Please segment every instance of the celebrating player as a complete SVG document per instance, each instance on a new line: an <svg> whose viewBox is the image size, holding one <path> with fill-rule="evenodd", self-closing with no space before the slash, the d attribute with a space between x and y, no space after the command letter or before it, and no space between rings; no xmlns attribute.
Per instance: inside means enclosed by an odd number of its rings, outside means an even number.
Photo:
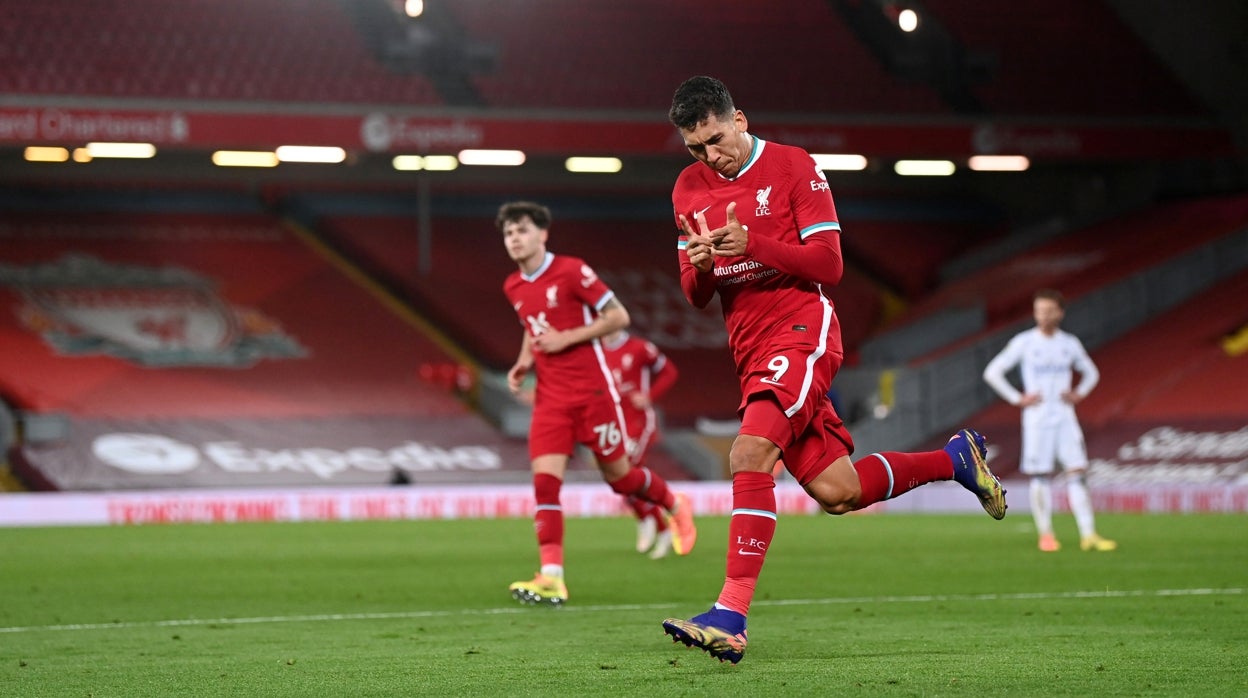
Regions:
<svg viewBox="0 0 1248 698"><path fill-rule="evenodd" d="M1036 326L1013 337L1002 351L989 362L983 373L984 380L1006 401L1021 408L1022 442L1021 473L1030 476L1029 493L1032 513L1038 535L1038 548L1044 552L1056 552L1061 548L1052 528L1052 481L1057 461L1065 471L1069 501L1081 538L1081 549L1085 551L1111 551L1117 549L1117 542L1099 536L1096 531L1093 510L1085 479L1088 462L1084 438L1074 407L1084 399L1099 382L1099 372L1078 338L1060 329L1064 313L1064 298L1057 290L1043 289L1033 295L1033 313ZM1004 375L1020 363L1023 392L1019 392ZM1072 368L1080 373L1080 383L1072 390Z"/></svg>
<svg viewBox="0 0 1248 698"><path fill-rule="evenodd" d="M688 497L671 492L664 478L643 467L633 467L629 462L619 394L604 358L600 338L629 325L629 313L591 267L580 259L550 253L546 247L551 218L548 208L531 202L510 202L501 207L495 220L509 255L519 268L506 278L503 291L517 313L524 332L518 359L508 373L509 388L518 395L530 369L539 374L528 443L536 502L535 521L541 568L532 580L515 582L508 587L514 598L525 603L563 604L569 596L564 579L563 543L564 521L559 498L563 477L576 442L590 449L604 478L615 492L659 505L669 514L673 547L679 555L689 554L697 538Z"/></svg>
<svg viewBox="0 0 1248 698"><path fill-rule="evenodd" d="M891 498L928 482L954 479L976 495L993 519L1005 516L1004 490L986 465L984 437L969 429L959 430L942 450L920 453L877 452L852 463L853 440L826 395L843 359L839 323L826 290L841 279L840 227L827 180L808 154L801 149L762 140L749 133L747 120L719 79L699 76L688 79L676 90L669 116L696 162L681 172L671 194L678 227L684 232L678 243L681 286L690 304L703 309L718 292L742 394L738 410L742 424L729 453L733 498L725 581L713 608L688 620L669 618L662 624L666 633L723 661L739 662L747 646L746 618L776 524L773 467L781 455L786 468L826 512L839 515Z"/></svg>

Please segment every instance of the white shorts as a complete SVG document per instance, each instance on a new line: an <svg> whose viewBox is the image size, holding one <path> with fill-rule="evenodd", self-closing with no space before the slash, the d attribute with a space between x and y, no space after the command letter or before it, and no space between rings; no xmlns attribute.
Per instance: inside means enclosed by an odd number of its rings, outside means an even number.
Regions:
<svg viewBox="0 0 1248 698"><path fill-rule="evenodd" d="M1088 461L1084 436L1078 421L1074 418L1047 424L1024 424L1022 432L1022 454L1019 471L1028 475L1040 475L1053 474L1059 462L1065 471L1086 469Z"/></svg>

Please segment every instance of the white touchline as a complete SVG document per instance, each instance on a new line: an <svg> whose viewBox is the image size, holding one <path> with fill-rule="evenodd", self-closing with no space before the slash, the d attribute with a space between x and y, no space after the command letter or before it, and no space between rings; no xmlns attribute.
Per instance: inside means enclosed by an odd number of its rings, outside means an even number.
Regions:
<svg viewBox="0 0 1248 698"><path fill-rule="evenodd" d="M533 608L518 606L506 608L364 613L323 614L240 618L188 619L0 627L0 633L23 633L53 631L69 631L277 623L412 619L440 617L503 615L534 612ZM817 599L761 600L753 602L753 606L803 606L876 603L921 603L932 602L1038 600L1234 595L1245 594L1244 588L1197 588L1193 589L996 593L961 595L932 595L841 597ZM654 610L677 607L675 603L658 604L631 604L563 607L556 612L613 612L639 610Z"/></svg>

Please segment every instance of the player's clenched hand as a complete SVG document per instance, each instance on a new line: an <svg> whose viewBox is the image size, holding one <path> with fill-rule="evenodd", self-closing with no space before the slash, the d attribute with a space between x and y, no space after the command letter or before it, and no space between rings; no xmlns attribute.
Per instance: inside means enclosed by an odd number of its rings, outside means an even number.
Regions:
<svg viewBox="0 0 1248 698"><path fill-rule="evenodd" d="M746 252L748 239L748 228L740 223L735 216L735 202L730 202L726 208L727 221L726 225L709 233L713 246L713 255L723 257L743 256Z"/></svg>
<svg viewBox="0 0 1248 698"><path fill-rule="evenodd" d="M713 244L709 234L704 215L695 214L694 217L699 229L697 232L682 213L679 217L682 228L686 234L686 243L685 252L691 264L700 272L709 272L713 266Z"/></svg>
<svg viewBox="0 0 1248 698"><path fill-rule="evenodd" d="M534 337L531 345L533 350L549 354L554 354L564 350L570 343L564 331L548 330Z"/></svg>

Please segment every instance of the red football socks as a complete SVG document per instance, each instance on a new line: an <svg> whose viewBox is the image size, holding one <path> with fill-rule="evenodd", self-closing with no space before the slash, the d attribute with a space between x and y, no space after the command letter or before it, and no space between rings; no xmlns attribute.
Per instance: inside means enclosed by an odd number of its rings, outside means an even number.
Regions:
<svg viewBox="0 0 1248 698"><path fill-rule="evenodd" d="M655 505L637 497L633 496L627 496L627 503L638 519L643 519L651 513Z"/></svg>
<svg viewBox="0 0 1248 698"><path fill-rule="evenodd" d="M667 527L666 516L662 515L661 508L657 505L635 496L629 496L627 499L628 504L639 521L643 520L648 517L654 517L656 524L656 531L665 531Z"/></svg>
<svg viewBox="0 0 1248 698"><path fill-rule="evenodd" d="M535 510L534 525L539 547L540 561L542 565L563 565L564 518L560 502L560 492L562 481L553 475L540 473L534 475Z"/></svg>
<svg viewBox="0 0 1248 698"><path fill-rule="evenodd" d="M729 539L725 582L718 600L720 605L744 615L748 613L757 581L776 528L775 480L769 472L739 472L733 474L733 509L729 527Z"/></svg>
<svg viewBox="0 0 1248 698"><path fill-rule="evenodd" d="M609 483L613 490L622 495L630 495L658 505L670 512L675 505L675 497L662 477L645 467L634 467L624 476Z"/></svg>
<svg viewBox="0 0 1248 698"><path fill-rule="evenodd" d="M919 486L930 482L951 479L953 475L951 459L944 450L916 453L883 452L871 454L852 464L858 474L862 492L856 507L860 509L880 501L894 498Z"/></svg>

